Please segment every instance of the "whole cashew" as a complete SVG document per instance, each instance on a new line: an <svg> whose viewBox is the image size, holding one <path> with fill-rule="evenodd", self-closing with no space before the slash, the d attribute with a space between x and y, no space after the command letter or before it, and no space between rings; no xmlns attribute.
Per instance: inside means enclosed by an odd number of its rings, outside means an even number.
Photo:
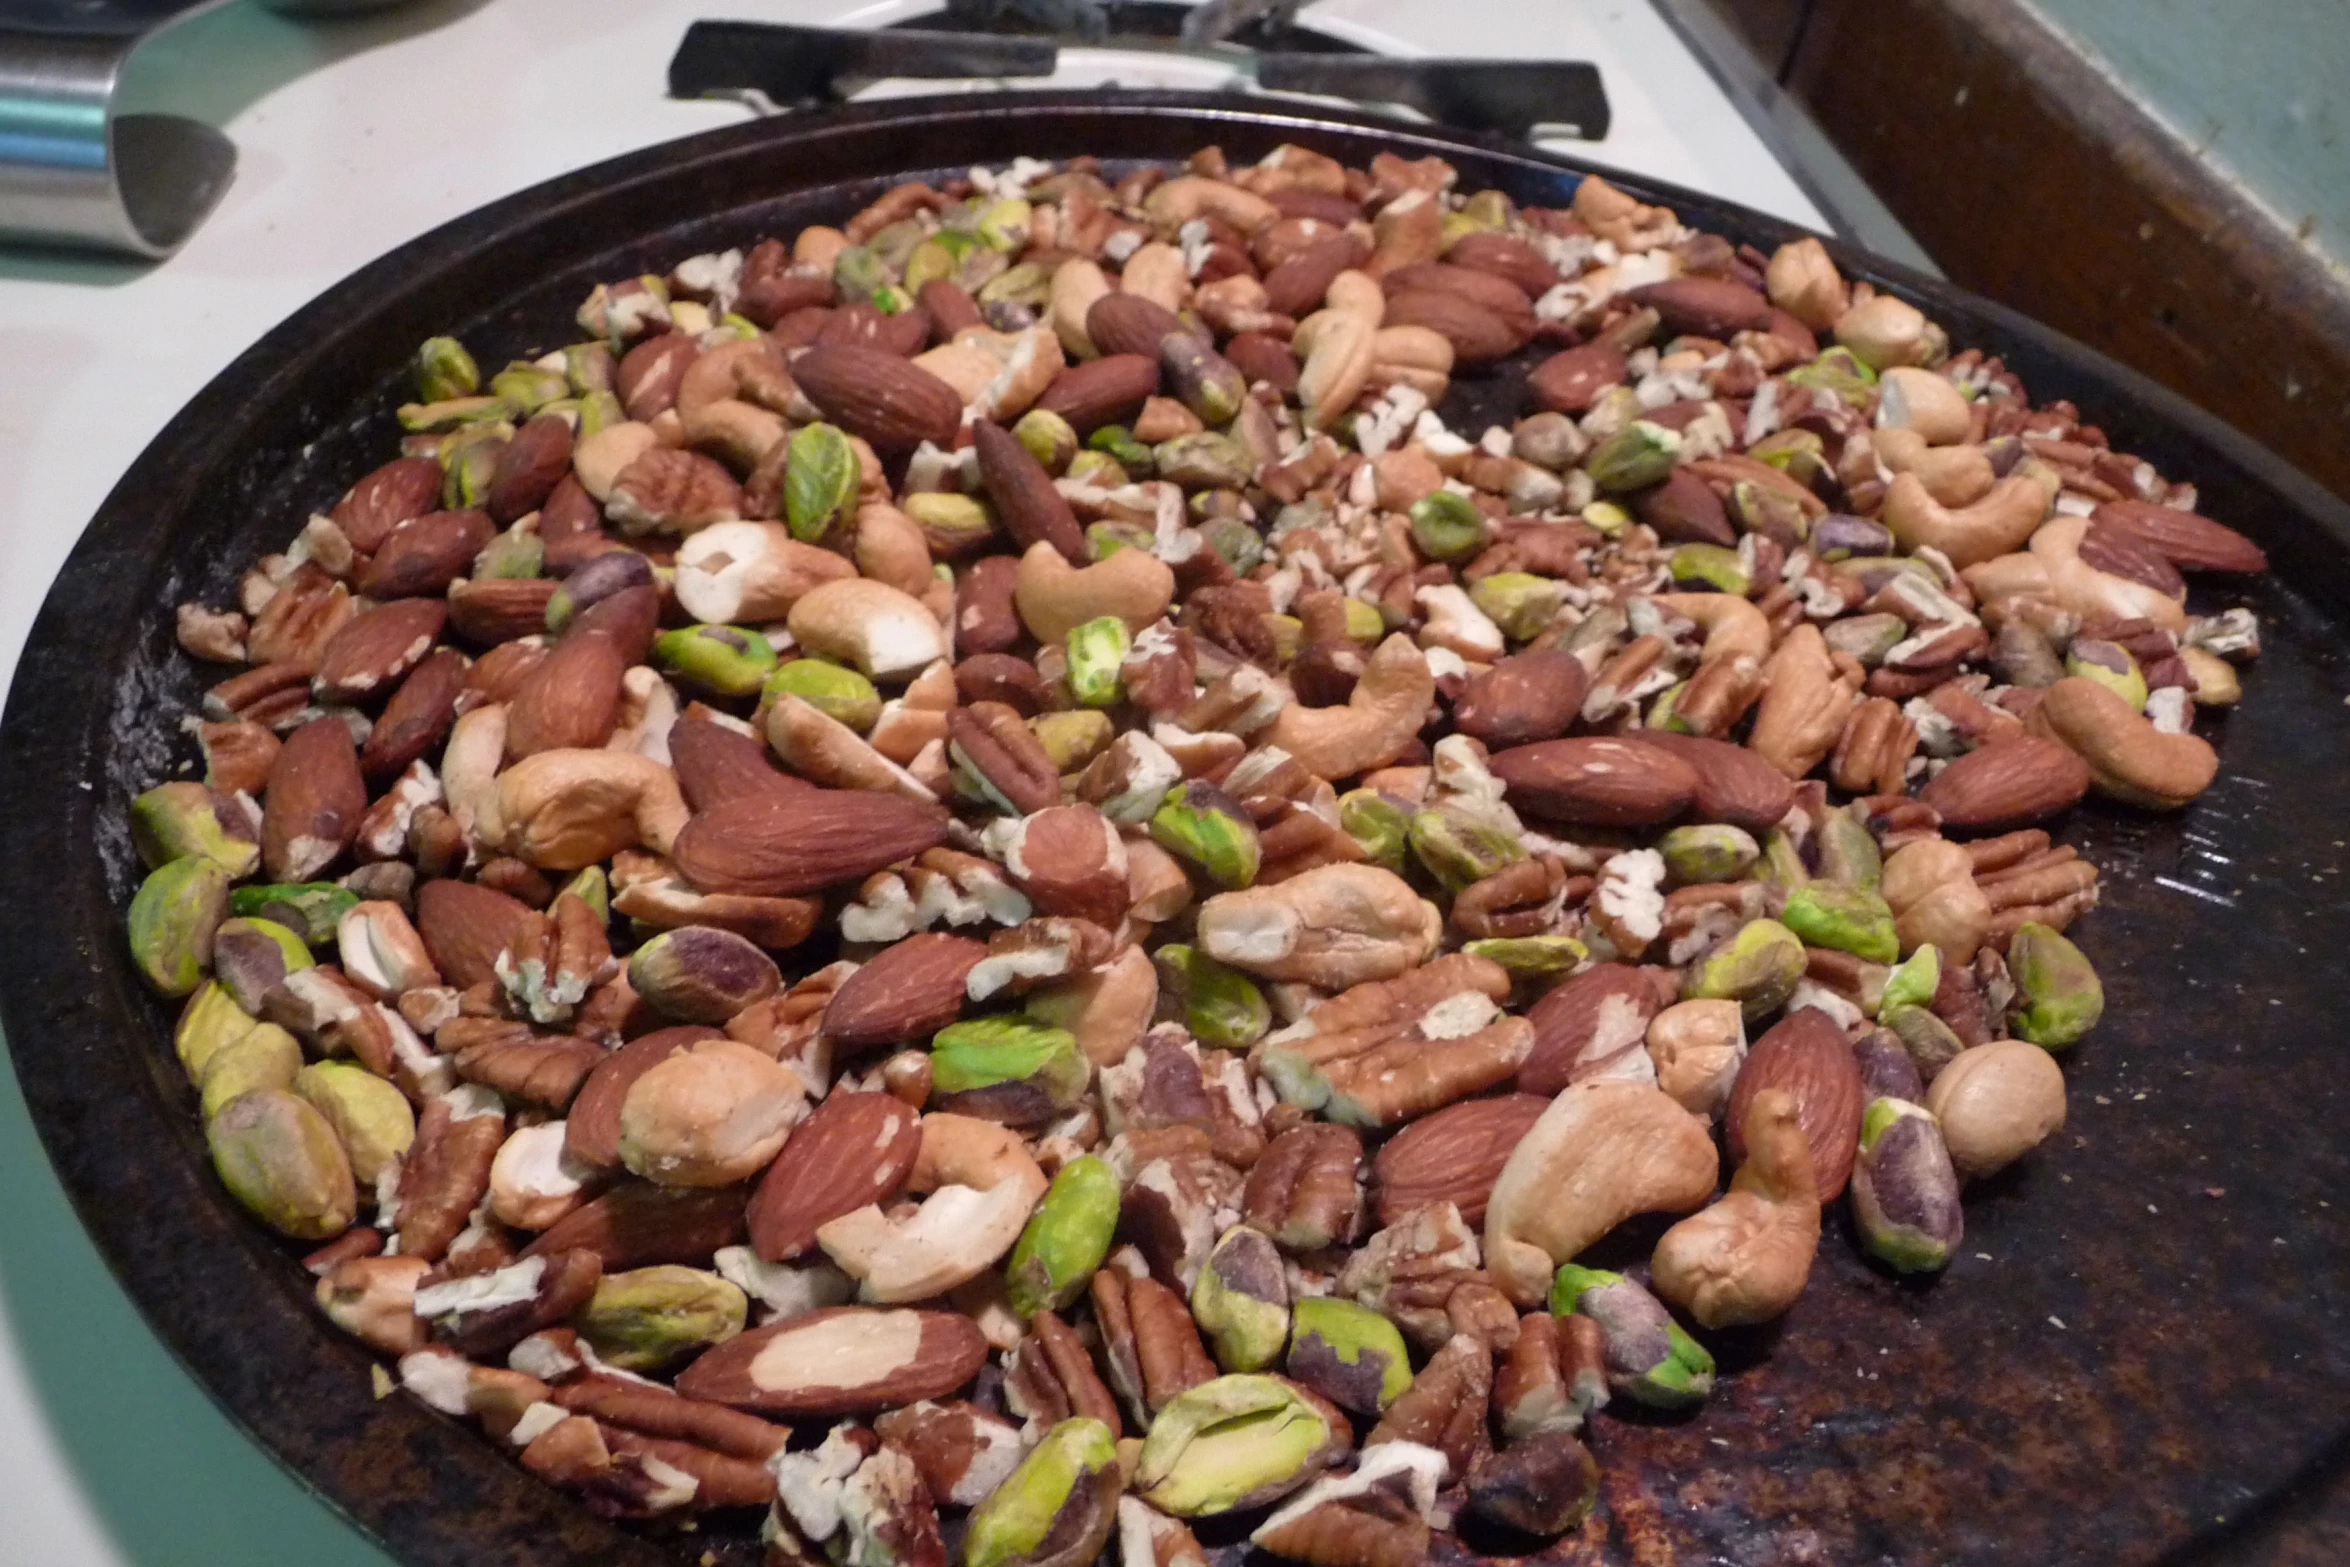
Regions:
<svg viewBox="0 0 2350 1567"><path fill-rule="evenodd" d="M854 730L795 695L782 692L769 707L763 726L770 746L783 762L805 778L827 787L897 793L916 800L936 801L934 792L899 765L884 756Z"/></svg>
<svg viewBox="0 0 2350 1567"><path fill-rule="evenodd" d="M483 839L542 869L579 870L623 849L641 847L666 855L689 816L672 769L643 754L605 750L555 749L534 754L498 775L496 791L477 826Z"/></svg>
<svg viewBox="0 0 2350 1567"><path fill-rule="evenodd" d="M2049 590L2061 608L2085 619L2102 615L2120 619L2143 618L2173 632L2184 629L2186 619L2183 599L2175 599L2158 588L2096 569L2080 559L2079 549L2088 527L2088 518L2056 517L2031 537L2029 551L2047 570Z"/></svg>
<svg viewBox="0 0 2350 1567"><path fill-rule="evenodd" d="M475 848L489 848L502 836L498 806L498 770L503 761L507 732L507 708L502 704L489 704L466 711L455 720L441 763L441 787L450 815Z"/></svg>
<svg viewBox="0 0 2350 1567"><path fill-rule="evenodd" d="M1145 214L1164 232L1172 232L1196 217L1211 216L1224 220L1249 235L1279 219L1279 211L1270 201L1238 186L1197 175L1183 175L1155 186L1144 200Z"/></svg>
<svg viewBox="0 0 2350 1567"><path fill-rule="evenodd" d="M917 599L927 592L935 581L927 538L918 524L886 500L860 503L855 513L853 551L858 573Z"/></svg>
<svg viewBox="0 0 2350 1567"><path fill-rule="evenodd" d="M834 1263L860 1281L859 1298L882 1304L930 1298L977 1277L1011 1249L1048 1182L1014 1130L976 1118L940 1113L922 1117L922 1143L907 1188L930 1194L913 1215L893 1220L877 1205L868 1205L820 1226L815 1238Z"/></svg>
<svg viewBox="0 0 2350 1567"><path fill-rule="evenodd" d="M1559 1093L1513 1149L1495 1184L1485 1220L1485 1262L1503 1291L1522 1308L1538 1307L1545 1298L1556 1266L1571 1260L1622 1222L1644 1212L1693 1210L1713 1195L1720 1165L1707 1121L1688 1112L1655 1085L1621 1077L1599 1077L1573 1084Z"/></svg>
<svg viewBox="0 0 2350 1567"><path fill-rule="evenodd" d="M1192 288L1183 253L1176 247L1163 241L1152 241L1136 249L1121 268L1118 290L1152 301L1170 312L1179 312L1190 303Z"/></svg>
<svg viewBox="0 0 2350 1567"><path fill-rule="evenodd" d="M1174 598L1175 582L1171 569L1147 550L1128 547L1086 567L1072 567L1050 543L1033 544L1020 561L1014 591L1015 606L1024 625L1047 646L1060 643L1073 628L1104 615L1116 615L1136 634L1163 616Z"/></svg>
<svg viewBox="0 0 2350 1567"><path fill-rule="evenodd" d="M706 624L759 623L782 619L802 596L823 583L855 576L856 568L837 554L794 539L783 525L772 522L720 522L689 536L677 549L674 590L679 606Z"/></svg>
<svg viewBox="0 0 2350 1567"><path fill-rule="evenodd" d="M1850 293L1823 245L1817 238L1807 236L1784 244L1770 257L1765 276L1767 294L1772 304L1788 312L1816 332L1827 332L1847 307Z"/></svg>
<svg viewBox="0 0 2350 1567"><path fill-rule="evenodd" d="M1425 656L1408 635L1398 632L1385 639L1368 660L1345 707L1310 708L1296 703L1283 707L1268 730L1266 742L1287 752L1309 772L1329 781L1347 778L1390 764L1409 747L1424 721L1435 691L1434 678Z"/></svg>
<svg viewBox="0 0 2350 1567"><path fill-rule="evenodd" d="M2047 517L2058 487L2054 474L2040 464L2027 464L1993 486L1988 494L1971 506L1951 511L1935 500L1917 473L1897 473L1888 490L1879 518L1906 550L1934 547L1961 569L2020 548Z"/></svg>
<svg viewBox="0 0 2350 1567"><path fill-rule="evenodd" d="M1715 1329L1765 1321L1783 1314L1802 1293L1820 1238L1820 1204L1810 1153L1791 1092L1766 1088L1751 1101L1744 1121L1747 1156L1722 1200L1672 1227L1660 1240L1652 1258L1652 1283L1660 1296L1688 1311L1702 1326Z"/></svg>
<svg viewBox="0 0 2350 1567"><path fill-rule="evenodd" d="M802 596L793 606L786 621L792 635L807 651L851 663L870 678L885 680L908 677L947 654L947 642L938 619L920 600L886 583L867 578L853 577L824 583Z"/></svg>
<svg viewBox="0 0 2350 1567"><path fill-rule="evenodd" d="M1966 440L1972 431L1972 415L1969 403L1952 382L1934 372L1910 366L1898 366L1886 370L1880 378L1877 420L1880 427L1912 430L1931 446L1947 446Z"/></svg>
<svg viewBox="0 0 2350 1567"><path fill-rule="evenodd" d="M1974 445L1929 446L1923 436L1913 429L1888 428L1875 431L1870 444L1885 468L1895 474L1912 473L1922 482L1932 499L1946 508L1968 508L1984 498L1998 481L1985 451Z"/></svg>
<svg viewBox="0 0 2350 1567"><path fill-rule="evenodd" d="M1934 333L1930 322L1919 310L1892 295L1879 293L1847 309L1835 322L1833 330L1838 343L1848 348L1870 368L1880 371L1899 366L1916 364L1928 354Z"/></svg>
<svg viewBox="0 0 2350 1567"><path fill-rule="evenodd" d="M1048 290L1048 318L1069 360L1091 360L1099 355L1086 330L1086 319L1094 303L1113 290L1101 267L1088 259L1076 258L1063 262L1053 275Z"/></svg>
<svg viewBox="0 0 2350 1567"><path fill-rule="evenodd" d="M2027 720L2027 730L2058 740L2079 755L2089 766L2093 788L2114 799L2155 810L2178 809L2208 788L2217 773L2218 755L2206 741L2191 733L2165 734L2108 687L2083 677L2067 677L2049 686Z"/></svg>
<svg viewBox="0 0 2350 1567"><path fill-rule="evenodd" d="M1710 663L1723 658L1748 657L1760 662L1771 653L1771 629L1767 618L1751 600L1725 593L1676 593L1655 596L1654 603L1697 624L1706 634L1700 653L1701 662Z"/></svg>
<svg viewBox="0 0 2350 1567"><path fill-rule="evenodd" d="M1992 915L1988 899L1974 881L1972 858L1962 846L1941 838L1925 838L1904 846L1883 863L1881 892L1895 916L1900 949L1905 955L1930 942L1942 951L1944 963L1962 964L1971 960L1989 931Z"/></svg>

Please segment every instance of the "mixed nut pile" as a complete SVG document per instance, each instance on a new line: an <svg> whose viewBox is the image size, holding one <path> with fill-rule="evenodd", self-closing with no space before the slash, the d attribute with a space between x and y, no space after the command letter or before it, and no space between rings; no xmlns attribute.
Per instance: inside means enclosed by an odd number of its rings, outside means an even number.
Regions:
<svg viewBox="0 0 2350 1567"><path fill-rule="evenodd" d="M1692 1333L1775 1318L1802 1294L1830 1201L1887 1269L1938 1270L1960 1240L1960 1186L2022 1156L2064 1121L2063 1051L2098 1020L2099 980L2063 929L2097 900L2097 871L2043 828L2091 790L2142 808L2181 807L2215 776L2193 709L2232 703L2258 628L2246 610L2190 616L2181 571L2258 572L2262 553L2141 461L1803 239L1764 257L1588 178L1565 211L1457 191L1450 165L1380 156L1366 172L1291 146L1237 169L1211 148L1178 170L1031 164L891 190L848 221L594 288L570 344L486 376L453 338L423 345L401 450L243 576L238 607L180 610L187 652L233 666L191 721L205 770L137 797L133 956L169 997L220 1179L261 1221L305 1242L324 1312L397 1363L399 1384L613 1516L764 1507L769 1560L982 1567L1085 1567L1116 1534L1127 1567L1203 1559L1189 1520L1245 1511L1257 1546L1318 1567L1417 1567L1442 1529L1486 1550L1581 1527L1598 1489L1586 1420L1611 1397L1682 1408L1708 1396L1714 1362ZM1454 377L1517 376L1526 410L1510 427L1452 430L1438 412ZM1627 1219L1685 1213L1629 1272L1585 1265Z"/></svg>

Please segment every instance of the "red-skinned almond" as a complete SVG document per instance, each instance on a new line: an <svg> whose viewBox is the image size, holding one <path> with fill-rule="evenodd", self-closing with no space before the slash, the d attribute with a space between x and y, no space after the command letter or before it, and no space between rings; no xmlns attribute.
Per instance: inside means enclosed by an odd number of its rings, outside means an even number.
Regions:
<svg viewBox="0 0 2350 1567"><path fill-rule="evenodd" d="M737 797L695 815L675 840L671 857L678 870L700 891L774 897L816 892L854 880L942 843L950 820L944 808L898 796L862 791L811 789L790 794Z"/></svg>
<svg viewBox="0 0 2350 1567"><path fill-rule="evenodd" d="M872 1413L946 1395L968 1382L986 1360L988 1345L975 1322L960 1313L896 1308L830 1307L750 1330L705 1352L676 1378L677 1391L690 1397L768 1413L810 1418Z"/></svg>
<svg viewBox="0 0 2350 1567"><path fill-rule="evenodd" d="M890 1094L833 1092L791 1135L762 1178L747 1212L752 1246L768 1262L782 1262L814 1247L816 1232L823 1224L871 1204L890 1202L910 1175L921 1146L920 1116L914 1108Z"/></svg>
<svg viewBox="0 0 2350 1567"><path fill-rule="evenodd" d="M1781 1089L1795 1097L1799 1119L1811 1151L1820 1202L1829 1203L1844 1190L1856 1157L1863 1109L1862 1087L1855 1056L1840 1027L1823 1011L1807 1007L1789 1014L1754 1043L1734 1082L1725 1117L1731 1163L1743 1162L1746 1113L1755 1096L1766 1089Z"/></svg>

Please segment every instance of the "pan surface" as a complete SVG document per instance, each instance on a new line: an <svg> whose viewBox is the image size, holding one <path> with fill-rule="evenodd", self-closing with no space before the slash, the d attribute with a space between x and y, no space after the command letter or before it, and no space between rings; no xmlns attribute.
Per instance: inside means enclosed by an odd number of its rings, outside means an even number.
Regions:
<svg viewBox="0 0 2350 1567"><path fill-rule="evenodd" d="M1960 344L2003 355L2038 402L2069 397L2123 449L2201 487L2201 508L2266 546L2274 574L2191 607L2247 603L2261 615L2265 648L2221 734L2220 782L2174 818L2085 806L2062 834L2105 870L2105 903L2076 932L2107 981L2107 1020L2070 1057L2071 1120L2036 1156L1969 1196L1964 1252L1939 1282L1898 1284L1857 1260L1838 1208L1805 1299L1770 1330L1716 1337L1725 1386L1692 1418L1601 1415L1594 1439L1607 1484L1589 1533L1548 1553L1563 1562L2107 1563L2345 1559L2328 1496L2350 1453L2350 1098L2344 1094L2350 842L2350 509L2181 399L2009 311L1861 255L1839 253L1847 268L1921 304ZM1258 98L1062 94L927 99L742 125L628 156L506 199L404 246L310 304L225 370L136 461L85 533L33 627L0 736L0 1012L36 1126L98 1246L164 1341L258 1442L396 1554L415 1563L755 1562L749 1539L647 1536L607 1524L410 1399L372 1396L368 1354L318 1315L295 1257L246 1219L209 1176L191 1094L169 1048L171 1016L130 967L120 921L138 872L124 819L129 798L193 755L173 724L203 684L171 639L173 605L231 596L237 574L384 457L409 353L428 334L456 331L488 363L559 347L590 283L849 214L898 179L1025 156L1176 160L1211 141L1248 160L1289 139L1360 164L1382 149L1452 160L1467 187L1499 186L1525 204L1566 205L1581 169L1501 142ZM1620 182L1697 226L1769 248L1796 231L1749 210L1631 178ZM1515 397L1508 375L1460 390L1462 418Z"/></svg>

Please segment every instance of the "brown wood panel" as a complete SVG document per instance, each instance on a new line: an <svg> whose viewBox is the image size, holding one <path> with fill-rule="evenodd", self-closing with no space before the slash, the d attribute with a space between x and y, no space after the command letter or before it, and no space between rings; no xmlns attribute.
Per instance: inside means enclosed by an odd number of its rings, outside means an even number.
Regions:
<svg viewBox="0 0 2350 1567"><path fill-rule="evenodd" d="M2338 493L2350 497L2350 285L2181 145L2016 0L1815 0L1785 83L1952 280L2032 314L2148 374L2227 419Z"/></svg>

